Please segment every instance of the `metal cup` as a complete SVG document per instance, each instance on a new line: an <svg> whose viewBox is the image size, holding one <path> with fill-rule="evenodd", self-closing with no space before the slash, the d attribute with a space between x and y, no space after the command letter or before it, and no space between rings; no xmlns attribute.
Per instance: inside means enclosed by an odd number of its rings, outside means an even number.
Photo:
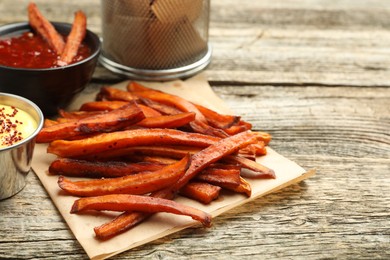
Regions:
<svg viewBox="0 0 390 260"><path fill-rule="evenodd" d="M114 72L133 78L151 80L167 80L177 78L189 77L203 69L210 63L212 51L208 39L210 0L101 0L102 16L102 32L103 40L100 61L102 65Z"/></svg>
<svg viewBox="0 0 390 260"><path fill-rule="evenodd" d="M26 183L26 178L31 168L31 164L35 143L35 138L43 126L44 118L43 114L39 108L32 102L19 96L4 93L0 93L0 104L16 107L30 114L37 124L37 127L31 135L12 145L4 148L0 148L0 200L11 197L23 189Z"/></svg>

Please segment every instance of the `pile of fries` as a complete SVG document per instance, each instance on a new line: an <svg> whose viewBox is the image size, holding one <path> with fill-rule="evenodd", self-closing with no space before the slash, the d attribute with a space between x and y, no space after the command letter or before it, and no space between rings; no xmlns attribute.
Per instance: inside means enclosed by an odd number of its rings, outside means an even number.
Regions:
<svg viewBox="0 0 390 260"><path fill-rule="evenodd" d="M49 173L59 175L58 182L59 187L71 195L81 197L75 201L70 212L75 213L93 210L98 211L106 210L123 212L110 221L94 229L97 238L104 240L128 230L156 212L165 212L190 216L208 228L211 224L211 216L203 211L177 203L173 200L178 194L208 204L219 197L222 189L251 196L251 186L244 178L275 178L274 171L256 162L255 157L266 154L266 147L272 138L268 133L251 131L252 126L238 116L221 114L177 96L149 88L134 82L129 82L125 91L110 86L102 87L96 97L95 101L85 103L76 111L59 110L59 117L55 120L46 119L44 127L37 137L37 143L48 143L47 151L58 156L49 166ZM84 178L76 181L71 177Z"/></svg>
<svg viewBox="0 0 390 260"><path fill-rule="evenodd" d="M75 14L74 21L72 25L72 29L65 42L63 37L54 27L42 14L35 3L31 2L28 6L28 14L29 24L38 35L40 35L59 56L59 59L56 65L63 66L71 64L74 58L77 54L79 48L86 34L87 23L87 19L85 14L81 11L77 11Z"/></svg>

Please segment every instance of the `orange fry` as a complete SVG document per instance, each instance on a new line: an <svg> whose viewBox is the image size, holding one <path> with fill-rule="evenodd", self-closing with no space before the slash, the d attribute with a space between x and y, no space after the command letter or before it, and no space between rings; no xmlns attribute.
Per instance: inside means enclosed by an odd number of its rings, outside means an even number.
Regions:
<svg viewBox="0 0 390 260"><path fill-rule="evenodd" d="M212 126L214 127L223 129L228 128L234 125L240 121L240 117L239 116L227 115L220 114L212 110L200 105L195 104L195 105L199 110L206 118L208 123Z"/></svg>
<svg viewBox="0 0 390 260"><path fill-rule="evenodd" d="M134 159L136 155L139 156L158 156L173 159L180 159L188 154L194 154L202 149L198 147L189 147L174 145L176 146L164 146L144 145L141 146L132 146L124 148L118 149L114 149L98 153L96 153L86 156L82 156L83 159L88 160L113 160L119 158L126 160L130 160Z"/></svg>
<svg viewBox="0 0 390 260"><path fill-rule="evenodd" d="M71 112L60 109L58 112L61 117L58 118L57 121L60 121L60 119L74 119L78 120L89 117L94 116L100 114L101 114L105 111L71 111Z"/></svg>
<svg viewBox="0 0 390 260"><path fill-rule="evenodd" d="M235 163L240 165L247 170L241 170L241 176L243 176L249 178L259 179L266 178L276 178L275 172L271 169L261 164L243 157L231 155L232 156L228 156L223 160L231 163Z"/></svg>
<svg viewBox="0 0 390 260"><path fill-rule="evenodd" d="M69 138L81 135L94 133L107 132L118 130L138 122L145 118L140 108L134 103L131 103L119 109L100 114L75 121L73 120L69 122L58 124L42 129L37 138L37 143L50 142L59 139L69 139Z"/></svg>
<svg viewBox="0 0 390 260"><path fill-rule="evenodd" d="M174 107L157 102L154 101L146 98L140 98L140 101L148 107L154 109L154 110L159 112L164 115L173 115L178 114L184 112Z"/></svg>
<svg viewBox="0 0 390 260"><path fill-rule="evenodd" d="M91 102L86 102L82 104L79 110L82 111L110 111L116 109L117 109L129 103L127 102L129 101L93 101Z"/></svg>
<svg viewBox="0 0 390 260"><path fill-rule="evenodd" d="M265 145L264 141L259 141L259 139L257 143L251 145L252 149L253 147L254 152L253 156L259 156L266 155L267 153L266 145ZM254 159L255 161L255 158Z"/></svg>
<svg viewBox="0 0 390 260"><path fill-rule="evenodd" d="M205 182L219 186L224 187L230 186L231 187L235 187L239 186L240 182L240 169L223 169L219 168L209 167L204 170L195 177L195 179L200 181Z"/></svg>
<svg viewBox="0 0 390 260"><path fill-rule="evenodd" d="M236 187L227 186L223 186L221 185L222 188L228 189L234 191L234 192L243 193L247 195L247 197L251 197L252 189L250 183L247 182L244 178L240 177L240 184Z"/></svg>
<svg viewBox="0 0 390 260"><path fill-rule="evenodd" d="M71 31L67 38L65 46L58 62L59 65L63 66L71 63L78 52L78 50L86 34L87 20L86 15L81 11L77 11L75 14L74 20Z"/></svg>
<svg viewBox="0 0 390 260"><path fill-rule="evenodd" d="M115 194L113 195L109 195L93 197L83 198L76 200L72 206L71 213L75 213L90 210L99 210L122 211L138 211L151 213L164 212L181 215L186 215L191 217L195 220L199 221L206 227L211 227L211 215L205 212L189 206L165 199L146 196L119 194Z"/></svg>
<svg viewBox="0 0 390 260"><path fill-rule="evenodd" d="M108 86L101 88L99 93L97 95L96 100L99 101L105 100L112 101L137 101L139 98L127 91Z"/></svg>
<svg viewBox="0 0 390 260"><path fill-rule="evenodd" d="M154 163L167 164L171 164L177 162L177 159L168 158L159 156L139 156L135 155L131 157L134 158L138 161L141 161Z"/></svg>
<svg viewBox="0 0 390 260"><path fill-rule="evenodd" d="M198 201L204 204L209 204L214 200L218 198L220 193L221 187L216 186L208 183L200 182L191 182L186 185L180 190L180 194L187 197Z"/></svg>
<svg viewBox="0 0 390 260"><path fill-rule="evenodd" d="M142 110L146 117L157 117L162 115L163 114L158 111L152 108L142 104L139 104L139 106Z"/></svg>
<svg viewBox="0 0 390 260"><path fill-rule="evenodd" d="M58 124L58 122L54 120L45 118L44 121L44 126L42 127L47 127Z"/></svg>
<svg viewBox="0 0 390 260"><path fill-rule="evenodd" d="M147 171L155 171L163 168L165 166L163 164L153 163L148 162L130 163L125 162L121 161L90 161L67 158L58 158L52 162L49 167L49 173L52 174L60 175L77 177L108 178L120 177Z"/></svg>
<svg viewBox="0 0 390 260"><path fill-rule="evenodd" d="M140 223L152 215L152 213L128 211L121 214L115 218L111 221L103 224L97 227L94 227L94 231L97 239L102 240L107 240L117 235L126 231Z"/></svg>
<svg viewBox="0 0 390 260"><path fill-rule="evenodd" d="M264 132L260 132L256 131L253 133L257 136L259 141L263 141L265 145L268 145L270 142L272 138L272 136L268 133Z"/></svg>
<svg viewBox="0 0 390 260"><path fill-rule="evenodd" d="M83 157L84 159L89 160L112 160L116 158L121 158L127 160L131 160L135 158L135 156L142 156L144 161L147 157L145 156L151 156L155 157L158 156L163 157L167 159L180 159L189 154L194 154L200 151L202 149L199 147L173 146L157 145L143 145L141 146L132 146L120 149L115 149L107 151L100 153L96 153L90 156Z"/></svg>
<svg viewBox="0 0 390 260"><path fill-rule="evenodd" d="M82 105L79 110L72 113L74 113L78 112L79 113L85 112L84 113L91 111L90 112L109 111L120 108L121 107L127 104L128 104L129 101L124 101L118 100L110 101L112 100L108 101L97 101L87 102ZM137 104L141 109L145 115L145 117L152 117L161 116L162 114L156 110L150 107L141 104Z"/></svg>
<svg viewBox="0 0 390 260"><path fill-rule="evenodd" d="M56 53L60 55L64 51L65 43L62 36L58 33L54 27L41 13L35 3L30 3L28 6L28 13L29 23L32 28L47 41L49 45Z"/></svg>
<svg viewBox="0 0 390 260"><path fill-rule="evenodd" d="M195 113L191 112L186 112L188 113L182 113L174 115L167 115L151 117L147 117L141 121L136 124L139 126L149 128L177 128L185 125L191 122L195 119Z"/></svg>
<svg viewBox="0 0 390 260"><path fill-rule="evenodd" d="M191 122L190 125L194 132L196 132L219 137L224 138L228 136L229 136L226 132L221 129L216 128L212 127L206 123L200 121L196 121Z"/></svg>
<svg viewBox="0 0 390 260"><path fill-rule="evenodd" d="M206 147L214 143L220 139L218 138L196 133L189 133L173 129L137 129L131 130L103 133L92 137L79 140L70 141L64 140L56 140L50 143L47 149L48 152L63 157L79 157L91 155L97 153L108 151L112 149L119 149L132 146L149 145L179 145L201 147Z"/></svg>
<svg viewBox="0 0 390 260"><path fill-rule="evenodd" d="M166 166L159 170L152 172L143 172L136 174L122 177L92 180L78 181L72 181L62 176L59 177L58 184L60 188L73 195L80 196L97 196L111 194L144 194L165 188L170 185L171 185L181 177L189 166L190 158L189 155L176 163Z"/></svg>
<svg viewBox="0 0 390 260"><path fill-rule="evenodd" d="M248 122L241 120L237 123L238 124L233 125L228 128L225 128L224 130L227 134L232 135L237 134L237 133L252 129L252 124L251 124Z"/></svg>
<svg viewBox="0 0 390 260"><path fill-rule="evenodd" d="M241 166L234 165L230 164L224 164L218 163L207 168L202 172L195 177L196 180L201 180L218 186L225 189L240 193L243 193L250 197L252 192L251 185L242 177L240 175Z"/></svg>

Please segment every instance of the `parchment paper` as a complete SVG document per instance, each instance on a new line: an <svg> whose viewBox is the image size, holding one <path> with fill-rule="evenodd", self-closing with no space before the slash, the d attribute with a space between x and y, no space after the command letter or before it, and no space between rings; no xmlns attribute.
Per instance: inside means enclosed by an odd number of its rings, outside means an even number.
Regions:
<svg viewBox="0 0 390 260"><path fill-rule="evenodd" d="M93 215L89 214L69 214L71 206L76 198L60 192L60 189L57 184L58 176L48 175L47 171L50 164L56 157L46 153L47 145L37 144L32 163L32 167L55 204L77 239L91 259L104 259L178 231L199 224L188 217L164 213L156 214L151 218L125 233L104 242L95 239L93 228L111 220L115 214L107 213ZM248 180L252 186L252 197L248 199L245 195L237 194L229 194L207 206L192 200L181 197L177 198L177 201L193 206L210 213L214 217L233 208L307 178L313 175L314 171L306 171L294 162L282 156L268 147L268 155L258 158L259 162L273 169L276 174L276 179L268 180ZM180 80L161 83L142 82L142 84L184 97L192 101L223 113L231 113L231 111L218 96L213 92L203 74L198 75L185 81ZM68 109L78 109L83 102L93 100L97 92L81 94ZM114 87L125 89L127 82L122 82Z"/></svg>

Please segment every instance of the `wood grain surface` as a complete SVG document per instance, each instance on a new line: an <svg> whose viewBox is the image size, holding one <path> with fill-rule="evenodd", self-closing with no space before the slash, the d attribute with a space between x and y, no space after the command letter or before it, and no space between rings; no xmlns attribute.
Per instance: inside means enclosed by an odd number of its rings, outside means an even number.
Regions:
<svg viewBox="0 0 390 260"><path fill-rule="evenodd" d="M260 0L211 0L210 40L214 49L212 62L205 72L214 90L235 112L254 124L255 129L267 131L273 135L272 148L307 169L316 168L318 173L312 178L237 208L216 218L211 229L191 228L113 257L113 259L329 259L390 259L390 18L390 0ZM10 199L0 202L0 258L19 259L86 259L86 255L54 206L36 176L32 173L24 190ZM59 21L71 21L75 10L82 9L88 14L88 28L100 34L100 0L59 0L55 1L35 0L38 5L49 19ZM0 24L26 20L25 10L29 0L0 0ZM123 79L99 66L87 90L118 82Z"/></svg>

